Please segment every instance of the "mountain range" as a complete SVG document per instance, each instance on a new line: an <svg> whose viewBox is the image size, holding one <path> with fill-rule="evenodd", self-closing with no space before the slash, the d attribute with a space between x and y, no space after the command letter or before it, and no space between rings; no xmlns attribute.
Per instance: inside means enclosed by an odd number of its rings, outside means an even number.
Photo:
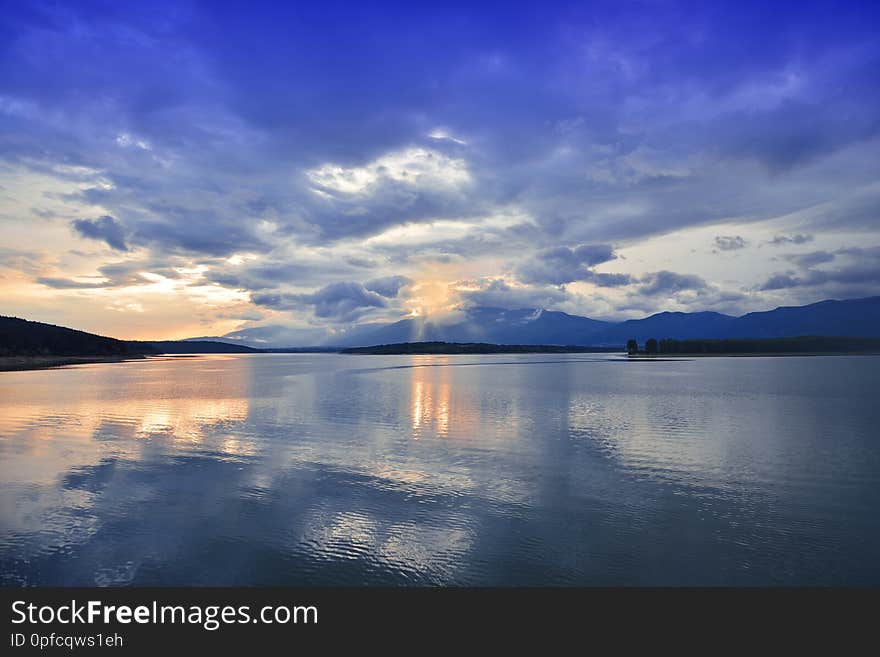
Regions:
<svg viewBox="0 0 880 657"><path fill-rule="evenodd" d="M409 318L386 324L367 324L354 327L342 336L323 343L336 347L354 347L420 341L467 342L526 345L622 346L630 339L636 339L640 344L649 338L701 339L794 337L807 335L822 336L880 337L880 296L849 300L828 300L803 306L781 307L769 311L749 313L738 317L714 312L662 312L642 319L613 322L598 320L557 311L534 309L505 310L500 308L476 307L463 310L455 321L440 322L422 318ZM197 338L267 349L290 346L292 342L284 342L284 328L267 326L217 337Z"/></svg>
<svg viewBox="0 0 880 657"><path fill-rule="evenodd" d="M0 317L0 356L53 354L58 355L86 354L112 356L127 356L166 353L202 353L274 351L328 351L345 348L417 342L476 343L500 345L555 345L622 348L630 338L642 345L649 337L661 340L769 338L813 336L880 338L880 296L842 301L829 300L799 307L780 307L770 311L751 313L738 317L712 312L663 312L638 320L608 322L550 310L476 307L465 310L453 321L439 322L428 319L410 318L387 324L369 324L358 326L326 345L296 345L271 342L262 336L277 336L272 327L260 327L256 343L250 341L255 333L244 330L221 337L206 337L180 341L124 341L57 326L10 317Z"/></svg>

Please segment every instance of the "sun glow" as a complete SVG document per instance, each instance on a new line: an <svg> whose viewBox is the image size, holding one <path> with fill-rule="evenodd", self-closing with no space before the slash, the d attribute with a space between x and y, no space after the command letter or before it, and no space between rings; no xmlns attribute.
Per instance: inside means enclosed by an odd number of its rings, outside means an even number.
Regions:
<svg viewBox="0 0 880 657"><path fill-rule="evenodd" d="M411 294L406 303L412 317L423 317L440 315L450 312L455 308L457 301L454 291L454 287L451 281L439 280L425 280L415 283L411 288Z"/></svg>

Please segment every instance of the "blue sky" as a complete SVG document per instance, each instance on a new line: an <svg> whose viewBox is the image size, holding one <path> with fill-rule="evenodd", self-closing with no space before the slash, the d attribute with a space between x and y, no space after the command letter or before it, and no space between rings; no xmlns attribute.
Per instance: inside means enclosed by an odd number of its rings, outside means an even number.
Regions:
<svg viewBox="0 0 880 657"><path fill-rule="evenodd" d="M468 305L551 308L601 318L639 317L659 310L715 310L736 314L783 305L877 294L880 289L880 48L877 3L620 2L572 3L245 3L3 2L0 14L0 286L3 312L126 337L188 337L267 327L294 343L331 339L355 324L419 315L443 318Z"/></svg>

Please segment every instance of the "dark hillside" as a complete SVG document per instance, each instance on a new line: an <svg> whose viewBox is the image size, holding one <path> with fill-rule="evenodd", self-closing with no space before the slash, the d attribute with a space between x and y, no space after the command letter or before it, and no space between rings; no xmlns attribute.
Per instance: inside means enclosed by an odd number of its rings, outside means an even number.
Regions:
<svg viewBox="0 0 880 657"><path fill-rule="evenodd" d="M0 356L133 356L159 353L157 349L148 343L129 342L53 325L10 317L0 316Z"/></svg>

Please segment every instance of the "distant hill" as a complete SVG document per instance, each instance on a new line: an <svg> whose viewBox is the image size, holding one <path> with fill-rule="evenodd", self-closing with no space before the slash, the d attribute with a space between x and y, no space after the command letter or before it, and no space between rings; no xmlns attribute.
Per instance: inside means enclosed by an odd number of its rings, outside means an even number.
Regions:
<svg viewBox="0 0 880 657"><path fill-rule="evenodd" d="M804 306L780 307L772 311L750 313L738 318L731 328L736 332L721 337L783 337L795 335L827 335L861 337L880 337L880 296L860 299L840 301L828 300Z"/></svg>
<svg viewBox="0 0 880 657"><path fill-rule="evenodd" d="M261 350L241 345L234 345L209 341L194 342L172 341L126 341L59 326L12 317L0 316L0 357L15 356L110 356L117 357L170 354L213 353L256 353Z"/></svg>
<svg viewBox="0 0 880 657"><path fill-rule="evenodd" d="M125 341L58 326L11 317L0 316L0 356L135 356L159 353L157 348L148 343Z"/></svg>
<svg viewBox="0 0 880 657"><path fill-rule="evenodd" d="M711 312L685 313L681 312L663 312L638 320L629 320L612 325L591 335L590 340L596 344L624 344L631 338L641 342L651 337L673 337L680 339L713 337L727 334L732 324L737 318L719 313Z"/></svg>
<svg viewBox="0 0 880 657"><path fill-rule="evenodd" d="M586 341L591 335L614 325L607 322L568 314L563 312L534 309L507 310L498 308L477 307L464 310L462 318L458 321L439 323L420 318L407 319L384 325L369 325L357 328L344 336L333 339L338 346L344 347L399 343L418 341L438 341L454 343L478 343L540 345L588 345Z"/></svg>
<svg viewBox="0 0 880 657"><path fill-rule="evenodd" d="M853 354L857 353L880 354L880 338L821 336L802 336L800 337L704 339L661 339L657 345L659 354L723 354L727 355L744 354Z"/></svg>
<svg viewBox="0 0 880 657"><path fill-rule="evenodd" d="M505 345L482 343L452 343L433 341L431 342L412 342L393 344L387 344L365 347L356 347L344 349L340 353L349 354L364 354L385 355L408 354L498 354L521 353L588 353L618 351L618 348L601 348L577 346L542 345Z"/></svg>
<svg viewBox="0 0 880 657"><path fill-rule="evenodd" d="M880 296L861 299L839 301L829 300L799 307L780 307L770 311L751 313L738 317L709 312L691 313L659 313L643 319L622 322L588 337L593 344L624 344L630 337L641 343L648 338L701 339L747 338L775 338L805 336L880 337Z"/></svg>
<svg viewBox="0 0 880 657"><path fill-rule="evenodd" d="M842 301L826 301L799 307L781 307L771 311L751 313L738 317L712 312L662 312L642 319L619 322L606 322L560 312L531 309L507 310L492 308L473 308L465 310L460 319L450 323L438 323L417 318L403 320L390 324L359 327L335 342L343 347L348 347L419 341L480 342L499 344L607 346L623 346L631 337L642 343L649 338L701 339L794 337L801 336L880 337L880 297Z"/></svg>
<svg viewBox="0 0 880 657"><path fill-rule="evenodd" d="M261 350L243 345L214 341L198 341L189 340L185 341L154 341L142 343L153 346L159 353L170 354L231 353L260 353Z"/></svg>

